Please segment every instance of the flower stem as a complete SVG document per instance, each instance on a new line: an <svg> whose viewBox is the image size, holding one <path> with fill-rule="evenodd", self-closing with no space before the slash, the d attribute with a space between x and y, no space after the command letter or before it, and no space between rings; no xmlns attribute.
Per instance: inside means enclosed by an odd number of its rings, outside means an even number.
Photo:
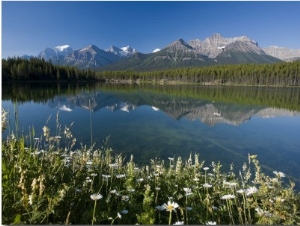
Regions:
<svg viewBox="0 0 300 226"><path fill-rule="evenodd" d="M97 202L95 199L94 204L94 208L93 212L92 225L93 225L95 217L96 206L96 202Z"/></svg>

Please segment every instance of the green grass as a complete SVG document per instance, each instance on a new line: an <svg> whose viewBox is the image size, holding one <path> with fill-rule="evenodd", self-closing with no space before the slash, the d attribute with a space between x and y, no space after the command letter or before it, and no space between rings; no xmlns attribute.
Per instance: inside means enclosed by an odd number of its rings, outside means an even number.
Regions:
<svg viewBox="0 0 300 226"><path fill-rule="evenodd" d="M249 156L248 160L238 172L232 167L228 172L223 172L221 163L203 161L196 153L185 160L180 157L164 161L154 158L149 160L149 165L139 166L134 162L134 156L127 160L104 143L101 149L83 146L77 150L73 149L76 140L68 127L57 126L55 135L45 126L41 137L37 138L33 129L28 135L20 137L16 134L11 133L7 139L2 139L2 224L9 224L173 224L177 223L192 224L294 224L300 223L300 195L294 189L294 183L284 184L283 179L284 173L274 171L273 176L267 176L261 170L257 156ZM2 110L2 125L6 125L5 114Z"/></svg>

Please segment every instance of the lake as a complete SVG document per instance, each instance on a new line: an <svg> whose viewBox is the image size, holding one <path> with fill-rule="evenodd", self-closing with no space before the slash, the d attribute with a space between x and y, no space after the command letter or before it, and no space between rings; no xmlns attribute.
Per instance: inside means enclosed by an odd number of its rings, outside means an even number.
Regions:
<svg viewBox="0 0 300 226"><path fill-rule="evenodd" d="M94 143L96 148L101 147L106 139L116 153L122 154L127 160L132 153L137 164L148 164L151 159L159 158L168 161L168 157L182 157L185 161L191 154L200 153L200 160L205 160L207 166L213 161L221 161L224 170L228 170L230 164L234 162L234 168L238 171L247 160L248 154L257 155L264 171L271 174L273 170L282 171L300 186L300 88L207 86L193 85L136 85L114 84L19 84L15 85L3 83L2 88L2 107L9 111L10 125L8 129L2 133L2 137L6 138L9 131L15 131L15 112L17 112L17 121L20 134L26 135L33 127L37 137L41 135L43 126L46 125L51 129L52 135L61 135L64 127L72 124L71 131L77 140L75 148L80 148L81 144L89 146ZM57 116L61 127L56 126Z"/></svg>

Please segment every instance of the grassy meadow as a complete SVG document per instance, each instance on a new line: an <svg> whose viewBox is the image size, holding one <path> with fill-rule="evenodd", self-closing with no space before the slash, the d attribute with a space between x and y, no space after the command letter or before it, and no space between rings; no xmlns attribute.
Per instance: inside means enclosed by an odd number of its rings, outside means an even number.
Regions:
<svg viewBox="0 0 300 226"><path fill-rule="evenodd" d="M248 155L248 160L241 169L235 169L232 163L229 172L223 172L221 162L206 162L197 154L191 154L188 159L176 158L171 157L164 161L156 158L149 159L149 164L141 166L135 163L134 155L127 159L110 148L105 141L99 150L83 144L79 150L73 148L76 140L71 131L71 126L62 126L57 122L56 131L52 131L45 125L41 137L36 137L34 128L29 128L28 135L19 135L16 128L14 133L7 121L7 113L2 108L2 131L6 129L11 130L8 138L2 138L2 224L139 224L163 224L167 225L182 224L201 224L205 225L232 224L247 225L252 224L282 224L295 225L300 224L300 194L293 189L295 185L292 181L286 182L284 172L274 171L272 176L263 173L259 163L259 156Z"/></svg>

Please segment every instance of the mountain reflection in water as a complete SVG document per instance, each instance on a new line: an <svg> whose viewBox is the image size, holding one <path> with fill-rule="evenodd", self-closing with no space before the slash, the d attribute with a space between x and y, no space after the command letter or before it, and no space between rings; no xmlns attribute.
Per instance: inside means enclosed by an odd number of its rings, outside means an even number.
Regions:
<svg viewBox="0 0 300 226"><path fill-rule="evenodd" d="M184 159L188 158L190 154L200 153L200 160L206 160L206 165L210 165L212 161L221 161L224 169L229 169L229 164L234 163L236 171L241 169L243 163L247 161L248 153L258 155L258 160L269 174L274 170L282 171L296 182L300 183L300 143L299 139L300 129L300 88L229 87L177 86L153 86L100 85L92 88L88 87L40 87L7 87L3 86L2 106L12 112L17 107L20 127L22 131L28 131L28 128L34 126L36 132L40 134L47 120L47 126L53 131L57 131L55 115L58 113L60 125L70 125L73 121L72 132L77 139L77 144L76 148L80 148L80 143L88 145L95 142L95 148L101 147L105 138L110 137L109 144L116 153L120 153L128 159L132 153L137 164L149 164L150 159L158 158L166 160L170 157L176 157L180 156ZM14 126L14 116L10 113L10 123ZM2 134L7 137L7 130ZM13 102L18 103L15 107Z"/></svg>

